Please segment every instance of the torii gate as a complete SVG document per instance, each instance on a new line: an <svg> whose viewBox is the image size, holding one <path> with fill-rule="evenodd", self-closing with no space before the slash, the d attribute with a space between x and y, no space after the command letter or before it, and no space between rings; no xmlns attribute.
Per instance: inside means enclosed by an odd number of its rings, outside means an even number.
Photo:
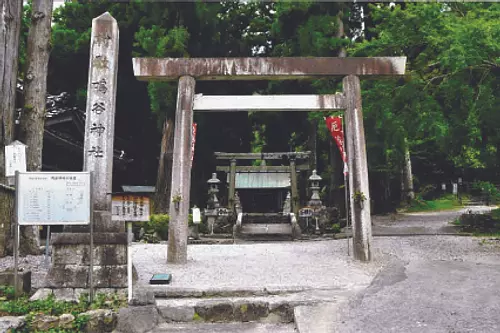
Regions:
<svg viewBox="0 0 500 333"><path fill-rule="evenodd" d="M371 224L368 173L359 76L400 76L405 74L406 57L346 58L322 57L316 58L294 57L276 58L133 58L134 75L141 81L156 80L170 81L179 80L175 124L171 196L168 249L167 262L172 263L187 263L188 220L191 176L191 143L193 111L300 111L345 110L350 193L366 200L368 204L358 204L355 200L351 200L354 257L359 260L371 261ZM330 95L284 95L262 96L209 96L195 95L195 80L279 80L328 77L330 76L343 76L343 92Z"/></svg>

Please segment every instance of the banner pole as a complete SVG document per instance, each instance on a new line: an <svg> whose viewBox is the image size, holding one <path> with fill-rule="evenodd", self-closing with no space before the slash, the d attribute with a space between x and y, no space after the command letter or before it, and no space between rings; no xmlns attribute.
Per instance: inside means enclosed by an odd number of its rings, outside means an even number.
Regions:
<svg viewBox="0 0 500 333"><path fill-rule="evenodd" d="M347 176L348 168L346 168L347 162L344 162L344 168L343 172L344 176L344 184L345 200L346 222L346 231L349 232L349 201L348 189ZM345 138L346 136L344 130L344 124L343 117L341 117L342 131L342 132L344 136L344 154L347 147L346 148L345 142ZM350 255L350 238L348 233L347 235L347 247L348 255Z"/></svg>

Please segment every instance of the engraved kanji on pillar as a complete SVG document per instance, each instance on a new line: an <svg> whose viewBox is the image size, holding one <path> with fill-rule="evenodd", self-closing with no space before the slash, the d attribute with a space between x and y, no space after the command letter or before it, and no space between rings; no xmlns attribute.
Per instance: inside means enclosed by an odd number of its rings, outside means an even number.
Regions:
<svg viewBox="0 0 500 333"><path fill-rule="evenodd" d="M106 211L111 211L111 198L109 194L112 189L113 154L114 138L115 106L116 96L118 61L119 34L117 21L107 12L92 20L92 28L88 86L87 91L86 121L84 151L84 171L93 171L93 193L95 210Z"/></svg>

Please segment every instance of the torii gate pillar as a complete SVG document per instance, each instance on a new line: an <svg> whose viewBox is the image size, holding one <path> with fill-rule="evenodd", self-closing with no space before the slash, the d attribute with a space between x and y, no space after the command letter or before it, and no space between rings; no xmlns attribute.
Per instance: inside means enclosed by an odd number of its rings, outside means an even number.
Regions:
<svg viewBox="0 0 500 333"><path fill-rule="evenodd" d="M353 250L355 258L364 261L371 261L371 241L372 237L369 187L367 158L362 109L360 82L359 77L352 75L348 75L343 80L343 89L346 100L346 106L345 113L347 132L346 138L347 144L349 175L349 193L351 194L350 209L352 218L353 240Z"/></svg>
<svg viewBox="0 0 500 333"><path fill-rule="evenodd" d="M343 76L344 94L304 97L311 106L295 106L285 101L286 107L280 110L346 110L347 138L353 233L354 255L357 260L371 261L371 225L367 161L363 122L359 76L396 76L403 75L405 71L406 57L344 58L281 58L133 58L134 75L141 81L158 80L171 81L180 79L176 115L172 177L169 234L168 263L187 263L187 239L191 164L190 159L191 129L193 118L193 106L195 111L221 111L221 106L227 110L270 111L284 100L275 97L268 99L269 103L262 102L264 96L248 96L243 99L253 98L253 102L248 104L236 103L227 108L221 105L197 109L194 97L195 80L281 80L338 76ZM217 105L221 101L227 101L227 97L217 96ZM211 104L207 99L207 103L199 102L206 105Z"/></svg>

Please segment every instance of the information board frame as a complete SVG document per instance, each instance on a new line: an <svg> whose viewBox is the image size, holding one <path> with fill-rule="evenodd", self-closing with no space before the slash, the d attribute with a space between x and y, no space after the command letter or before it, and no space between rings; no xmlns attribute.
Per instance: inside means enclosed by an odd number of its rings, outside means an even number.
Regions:
<svg viewBox="0 0 500 333"><path fill-rule="evenodd" d="M32 225L90 225L92 218L93 205L92 198L92 181L91 172L85 171L81 172L16 172L16 212L17 222L19 226ZM80 209L80 214L85 214L85 218L81 218L77 221L72 221L69 219L43 219L39 221L25 221L25 202L29 199L22 197L27 195L23 188L23 184L29 184L32 188L33 184L33 177L40 181L45 182L45 185L61 185L59 180L66 181L77 180L86 182L82 186L78 186L82 191L82 205L88 205L88 209ZM42 193L51 190L50 187L41 189ZM47 207L47 216L52 214ZM62 196L58 192L56 196ZM53 191L57 192L56 189L52 188ZM69 194L65 192L66 197Z"/></svg>
<svg viewBox="0 0 500 333"><path fill-rule="evenodd" d="M41 225L68 225L67 221L57 222L55 223L47 221L43 224L39 223L34 224L28 223L20 224L20 201L19 199L22 194L20 181L22 176L27 174L35 176L38 175L49 176L47 175L58 176L65 176L84 175L89 178L87 182L88 192L88 201L89 205L88 210L89 214L86 223L70 223L70 225L89 225L90 243L90 257L89 278L90 298L90 302L93 303L93 272L94 260L93 255L94 251L93 232L93 215L94 201L92 189L93 189L93 171L71 172L22 172L16 171L15 176L15 193L14 224L14 274L15 298L18 298L18 276L19 254L20 232L20 226Z"/></svg>

